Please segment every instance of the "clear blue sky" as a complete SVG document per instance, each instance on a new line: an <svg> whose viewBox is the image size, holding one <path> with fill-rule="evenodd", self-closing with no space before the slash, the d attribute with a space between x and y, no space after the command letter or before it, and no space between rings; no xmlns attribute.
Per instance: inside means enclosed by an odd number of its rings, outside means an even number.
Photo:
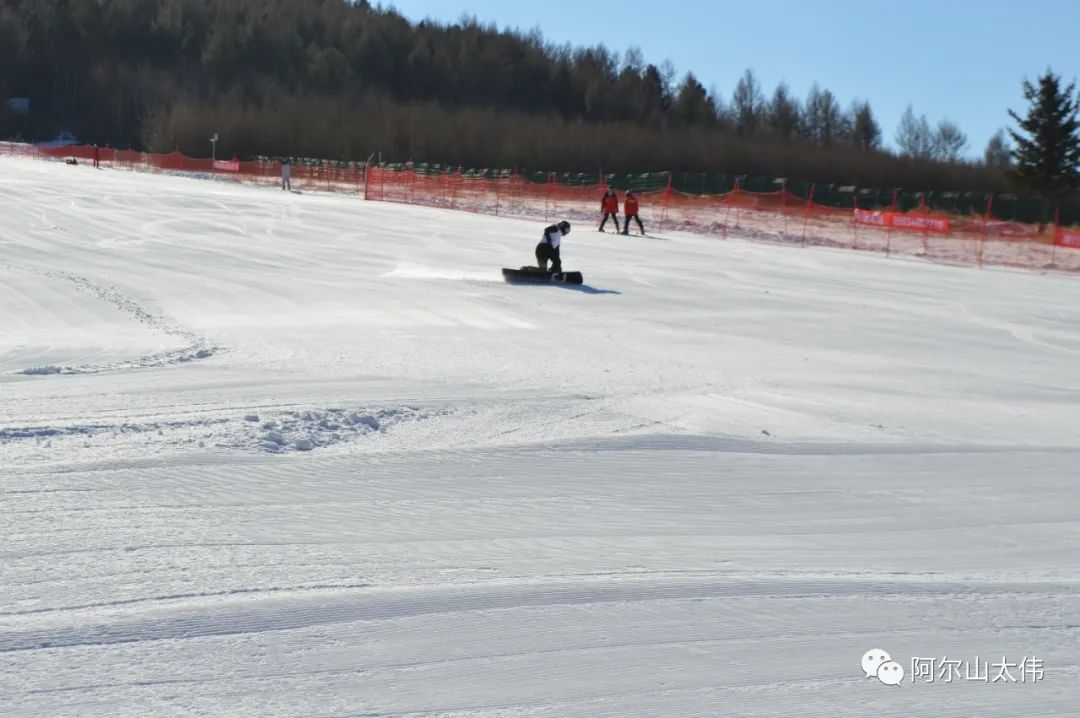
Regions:
<svg viewBox="0 0 1080 718"><path fill-rule="evenodd" d="M676 2L628 2L469 0L468 4L444 0L394 0L388 3L409 19L454 22L465 12L504 28L540 29L548 41L578 46L602 44L620 53L632 46L640 47L647 62L672 61L680 78L691 69L707 88L714 85L726 101L743 69L753 67L767 96L783 80L802 98L814 81L831 90L845 108L854 98L869 99L881 125L886 143L892 146L897 123L908 102L933 123L945 117L957 123L969 136L968 156L979 156L993 132L1010 123L1006 108L1022 110L1021 80L1034 77L1050 66L1068 82L1080 76L1080 0L910 0L895 2L869 2L865 0L684 0Z"/></svg>

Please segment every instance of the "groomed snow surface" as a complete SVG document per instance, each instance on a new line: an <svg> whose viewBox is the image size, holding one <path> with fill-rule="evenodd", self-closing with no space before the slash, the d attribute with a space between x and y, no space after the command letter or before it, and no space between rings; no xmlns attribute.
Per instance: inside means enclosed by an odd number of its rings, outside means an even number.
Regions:
<svg viewBox="0 0 1080 718"><path fill-rule="evenodd" d="M503 285L499 268L527 264L543 224L323 195L7 158L0 169L0 716L18 716L454 716L1065 717L1080 704L1080 279L1018 270L960 268L848 250L792 247L682 235L619 237L579 225L564 243L566 266L585 273L585 287ZM995 662L1041 659L1042 680L918 682L891 687L864 677L859 661L868 649L885 649L909 674L911 657Z"/></svg>

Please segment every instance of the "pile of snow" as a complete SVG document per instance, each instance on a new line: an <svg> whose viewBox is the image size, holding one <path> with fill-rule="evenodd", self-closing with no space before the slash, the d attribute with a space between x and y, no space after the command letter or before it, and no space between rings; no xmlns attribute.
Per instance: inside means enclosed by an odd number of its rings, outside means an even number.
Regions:
<svg viewBox="0 0 1080 718"><path fill-rule="evenodd" d="M277 453L291 450L310 451L317 448L330 446L375 433L385 432L398 422L408 420L416 421L428 417L418 406L380 409L373 412L335 408L323 410L289 411L265 421L256 414L247 415L244 420L250 425L258 425L257 429L244 432L246 438L234 446L251 445L255 440L263 451Z"/></svg>
<svg viewBox="0 0 1080 718"><path fill-rule="evenodd" d="M109 459L145 457L149 453L161 456L209 449L275 453L306 452L350 443L361 439L383 437L403 423L428 421L448 415L452 410L445 408L426 409L416 406L346 409L340 408L275 411L224 416L218 411L187 419L144 418L140 421L100 422L0 427L0 456L11 465L28 465L62 456L69 461L89 458L107 450Z"/></svg>

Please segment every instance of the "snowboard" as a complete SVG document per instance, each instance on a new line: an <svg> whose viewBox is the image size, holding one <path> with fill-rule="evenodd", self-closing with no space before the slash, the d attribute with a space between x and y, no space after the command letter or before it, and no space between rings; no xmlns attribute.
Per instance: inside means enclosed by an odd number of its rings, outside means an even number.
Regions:
<svg viewBox="0 0 1080 718"><path fill-rule="evenodd" d="M548 271L542 271L537 267L523 267L519 269L503 268L502 273L505 281L509 283L535 283L572 284L579 285L583 283L583 275L579 272L565 272L559 273Z"/></svg>

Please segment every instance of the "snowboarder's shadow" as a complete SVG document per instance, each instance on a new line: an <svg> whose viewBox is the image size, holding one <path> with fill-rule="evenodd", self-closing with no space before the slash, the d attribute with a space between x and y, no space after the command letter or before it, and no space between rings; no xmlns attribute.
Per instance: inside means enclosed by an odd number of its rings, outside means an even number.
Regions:
<svg viewBox="0 0 1080 718"><path fill-rule="evenodd" d="M556 284L555 286L568 290L576 291L588 294L599 295L620 295L623 293L616 290L596 288L586 284L577 285L571 284Z"/></svg>
<svg viewBox="0 0 1080 718"><path fill-rule="evenodd" d="M519 286L546 287L559 288L564 290L573 291L594 295L620 295L623 293L616 290L596 288L586 284L579 284L556 283L528 283Z"/></svg>

